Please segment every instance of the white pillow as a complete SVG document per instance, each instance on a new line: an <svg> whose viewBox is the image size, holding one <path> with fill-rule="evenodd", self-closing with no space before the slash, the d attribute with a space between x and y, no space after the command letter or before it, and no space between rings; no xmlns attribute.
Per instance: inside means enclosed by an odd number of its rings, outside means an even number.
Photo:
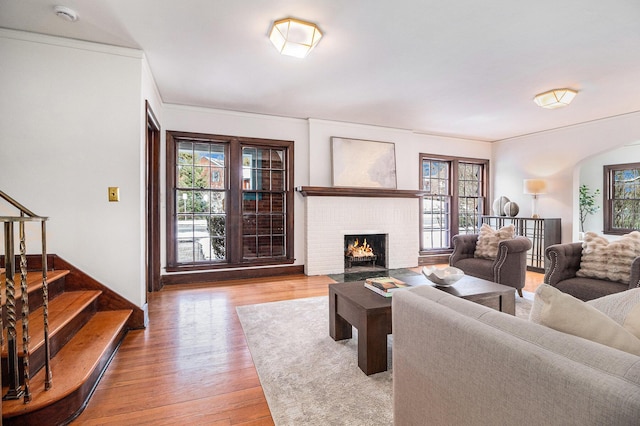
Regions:
<svg viewBox="0 0 640 426"><path fill-rule="evenodd" d="M640 287L608 295L586 302L589 305L599 310L622 326L640 339Z"/></svg>
<svg viewBox="0 0 640 426"><path fill-rule="evenodd" d="M605 238L593 232L587 232L584 238L580 267L575 276L610 280L622 282L628 284L630 279L631 264L636 257L640 255L640 232L634 231L628 234L623 235L620 239L610 242Z"/></svg>
<svg viewBox="0 0 640 426"><path fill-rule="evenodd" d="M515 232L515 228L513 224L508 225L496 230L492 228L487 224L483 224L480 229L474 255L474 257L479 258L489 259L493 260L497 258L498 250L498 246L501 241L514 238Z"/></svg>
<svg viewBox="0 0 640 426"><path fill-rule="evenodd" d="M555 330L580 337L640 356L640 339L627 329L594 307L547 284L542 284L536 291L530 316L530 320L539 323ZM633 315L640 316L640 309L633 308Z"/></svg>

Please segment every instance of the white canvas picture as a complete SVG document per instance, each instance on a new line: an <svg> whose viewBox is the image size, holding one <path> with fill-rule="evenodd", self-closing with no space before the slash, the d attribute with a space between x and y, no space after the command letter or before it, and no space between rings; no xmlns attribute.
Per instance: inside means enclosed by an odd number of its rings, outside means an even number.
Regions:
<svg viewBox="0 0 640 426"><path fill-rule="evenodd" d="M331 141L332 157L332 174L334 186L396 189L396 174L395 147L394 143L332 137Z"/></svg>

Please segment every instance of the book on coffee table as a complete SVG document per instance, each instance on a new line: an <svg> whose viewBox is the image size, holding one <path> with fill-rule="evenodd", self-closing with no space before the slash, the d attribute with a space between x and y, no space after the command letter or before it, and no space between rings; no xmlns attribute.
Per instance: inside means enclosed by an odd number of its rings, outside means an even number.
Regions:
<svg viewBox="0 0 640 426"><path fill-rule="evenodd" d="M385 297L391 297L395 291L403 289L410 288L410 285L402 281L392 277L376 277L374 278L370 278L365 280L364 286L369 289Z"/></svg>

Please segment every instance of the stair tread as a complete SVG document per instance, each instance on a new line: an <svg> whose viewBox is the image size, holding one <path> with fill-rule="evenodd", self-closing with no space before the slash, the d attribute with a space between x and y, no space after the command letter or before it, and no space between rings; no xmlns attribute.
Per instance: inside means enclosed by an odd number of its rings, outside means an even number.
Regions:
<svg viewBox="0 0 640 426"><path fill-rule="evenodd" d="M118 336L131 314L132 310L120 310L116 311L101 311L96 313L60 351L51 361L53 386L49 391L44 390L45 369L40 370L31 380L30 385L33 400L25 405L21 399L2 402L2 413L5 418L32 412L47 406L65 397L78 389L85 382L97 365L111 344ZM8 390L4 387L3 394Z"/></svg>
<svg viewBox="0 0 640 426"><path fill-rule="evenodd" d="M27 284L28 292L30 293L41 288L42 286L42 272L27 272ZM49 284L69 274L70 270L54 270L50 271L47 271L47 283ZM22 294L20 282L22 277L17 272L14 277L15 289L15 297L16 299L20 298ZM6 304L6 298L5 291L2 291L1 300L2 307ZM5 279L3 275L2 282L2 287L4 290L5 284Z"/></svg>
<svg viewBox="0 0 640 426"><path fill-rule="evenodd" d="M102 292L98 290L92 290L88 291L73 291L63 293L49 302L49 335L51 336L57 333L61 329L88 305L98 298ZM44 333L43 308L39 308L29 314L29 330L30 338L29 351L31 353L44 344ZM16 340L20 348L19 352L22 353L22 320L16 322ZM6 329L4 330L5 338L2 350L2 357L7 357L6 333Z"/></svg>

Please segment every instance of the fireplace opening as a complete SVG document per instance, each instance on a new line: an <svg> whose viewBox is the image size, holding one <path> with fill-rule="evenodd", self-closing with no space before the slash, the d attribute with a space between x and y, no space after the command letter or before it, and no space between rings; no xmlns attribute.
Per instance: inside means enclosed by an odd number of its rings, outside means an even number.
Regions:
<svg viewBox="0 0 640 426"><path fill-rule="evenodd" d="M387 246L388 234L359 234L357 235L345 235L344 240L344 255L345 273L354 272L384 270L388 269L387 254Z"/></svg>

